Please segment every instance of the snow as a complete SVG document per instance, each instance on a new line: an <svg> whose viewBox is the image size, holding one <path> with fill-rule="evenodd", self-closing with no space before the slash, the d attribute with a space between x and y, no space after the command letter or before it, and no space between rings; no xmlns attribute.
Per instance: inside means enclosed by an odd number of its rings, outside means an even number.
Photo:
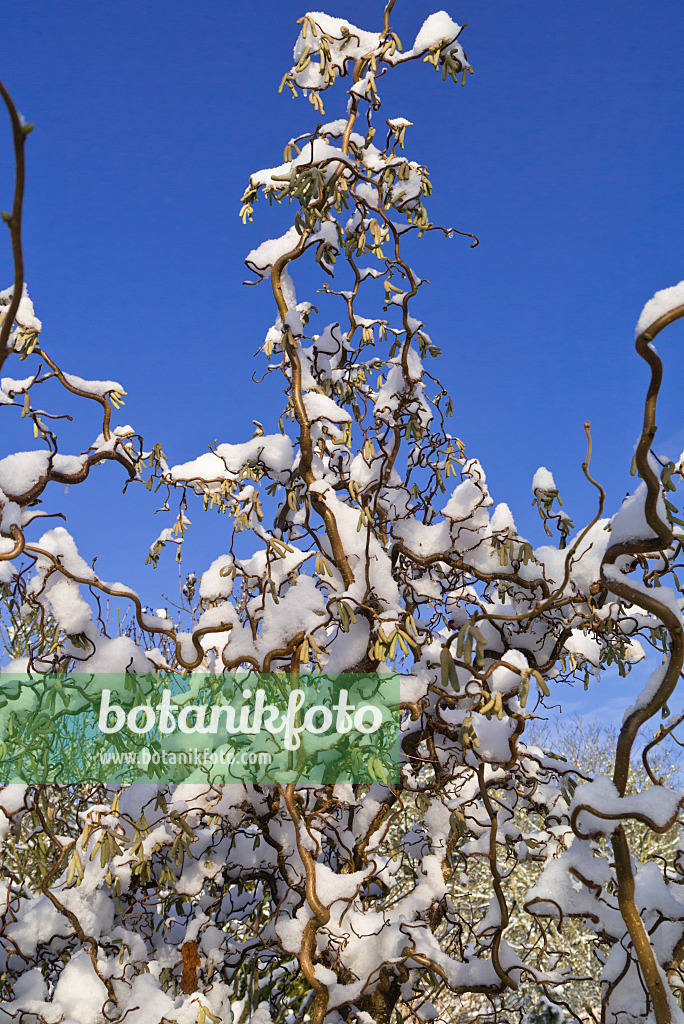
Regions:
<svg viewBox="0 0 684 1024"><path fill-rule="evenodd" d="M363 870L342 875L333 871L325 864L317 863L315 868L316 874L315 886L318 899L326 906L331 906L335 901L342 900L349 901L355 896L373 868L369 866Z"/></svg>
<svg viewBox="0 0 684 1024"><path fill-rule="evenodd" d="M61 475L74 476L81 472L87 460L87 455L65 455L57 453L53 456L52 463L52 471Z"/></svg>
<svg viewBox="0 0 684 1024"><path fill-rule="evenodd" d="M633 795L621 797L611 779L604 776L599 776L592 781L579 786L574 793L569 812L577 815L578 830L585 838L592 834L610 835L624 819L635 819L646 823L653 829L663 831L675 821L679 807L684 799L684 790L673 790L659 785Z"/></svg>
<svg viewBox="0 0 684 1024"><path fill-rule="evenodd" d="M586 632L578 629L573 629L570 636L565 642L565 649L569 652L577 655L580 661L587 661L595 666L599 666L600 660L601 646L597 640Z"/></svg>
<svg viewBox="0 0 684 1024"><path fill-rule="evenodd" d="M19 784L12 784L0 788L0 847L10 828L10 817L20 809L24 804L24 797L26 786ZM2 905L4 898L1 888L0 890L0 915L2 912Z"/></svg>
<svg viewBox="0 0 684 1024"><path fill-rule="evenodd" d="M53 455L46 450L32 450L34 451L14 453L0 460L0 489L7 497L18 497L33 489L48 475L49 471L65 476L74 476L81 472L88 456Z"/></svg>
<svg viewBox="0 0 684 1024"><path fill-rule="evenodd" d="M174 466L169 470L173 480L182 481L203 480L208 482L236 478L247 463L261 461L270 469L283 472L291 469L293 458L293 446L290 437L279 434L261 436L241 444L219 444L214 451L209 452L190 462Z"/></svg>
<svg viewBox="0 0 684 1024"><path fill-rule="evenodd" d="M262 280L269 270L280 257L294 250L300 239L299 235L294 226L278 238L265 240L255 249L249 252L245 260L246 265L256 273Z"/></svg>
<svg viewBox="0 0 684 1024"><path fill-rule="evenodd" d="M95 574L91 567L79 555L75 541L65 528L60 526L48 531L41 536L38 546L61 560L71 573L89 580L95 580ZM38 565L50 569L53 561L38 555Z"/></svg>
<svg viewBox="0 0 684 1024"><path fill-rule="evenodd" d="M366 655L370 633L370 627L366 618L358 616L356 623L350 622L348 633L340 631L328 646L329 657L325 670L330 673L339 673L353 670L354 666L362 663Z"/></svg>
<svg viewBox="0 0 684 1024"><path fill-rule="evenodd" d="M163 545L167 543L174 543L179 544L183 541L173 533L173 528L164 528L150 546L150 551L157 545Z"/></svg>
<svg viewBox="0 0 684 1024"><path fill-rule="evenodd" d="M12 923L8 929L11 939L25 956L29 957L35 954L38 945L48 942L52 936L60 933L60 921L59 914L47 898L41 894L32 896L25 902L21 917Z"/></svg>
<svg viewBox="0 0 684 1024"><path fill-rule="evenodd" d="M0 460L0 489L8 496L20 496L31 490L47 474L50 454L47 450L34 450L36 451L14 453Z"/></svg>
<svg viewBox="0 0 684 1024"><path fill-rule="evenodd" d="M650 539L655 537L654 531L648 524L645 514L645 504L648 494L647 485L643 481L634 493L625 499L611 522L610 541L611 545L634 541ZM663 522L667 522L666 510L661 492L658 499L656 509L658 516Z"/></svg>
<svg viewBox="0 0 684 1024"><path fill-rule="evenodd" d="M599 519L579 543L573 538L568 546L571 551L577 542L577 547L572 566L572 581L579 592L585 596L589 596L591 586L600 580L601 566L604 553L611 542L611 533L606 530L609 519Z"/></svg>
<svg viewBox="0 0 684 1024"><path fill-rule="evenodd" d="M26 792L28 787L23 784L13 784L0 787L0 808L9 816L13 815L25 805Z"/></svg>
<svg viewBox="0 0 684 1024"><path fill-rule="evenodd" d="M340 42L344 41L346 34L341 33L343 28L349 32L351 41L340 54L337 47L330 47L338 67L347 59L355 60L377 48L380 41L380 34L360 29L346 20L333 17L322 12L308 12L306 16L314 21L321 31ZM305 40L302 33L298 38L293 52L293 58L296 64L304 52L307 46L311 46L315 53L320 52L315 47L318 39L312 37L311 30L309 25ZM319 82L321 85L323 81L319 76ZM302 78L302 87L306 87ZM301 80L297 77L298 85ZM314 81L310 87L317 83Z"/></svg>
<svg viewBox="0 0 684 1024"><path fill-rule="evenodd" d="M66 578L55 574L50 579L46 588L47 602L52 613L62 629L68 634L72 635L85 633L92 618L92 611L90 607L81 595L80 589L77 584Z"/></svg>
<svg viewBox="0 0 684 1024"><path fill-rule="evenodd" d="M534 495L537 492L549 492L557 490L552 473L545 467L540 467L534 474L531 491Z"/></svg>
<svg viewBox="0 0 684 1024"><path fill-rule="evenodd" d="M442 52L450 52L456 56L466 68L470 66L467 61L463 49L456 40L463 28L454 22L446 12L440 11L432 14L426 19L418 33L410 50L399 52L387 57L388 62L395 65L418 56L434 47L439 46Z"/></svg>
<svg viewBox="0 0 684 1024"><path fill-rule="evenodd" d="M13 986L13 992L16 1002L21 1003L28 1001L44 1001L47 994L47 985L39 968L35 968L28 971L17 979Z"/></svg>
<svg viewBox="0 0 684 1024"><path fill-rule="evenodd" d="M289 952L296 953L300 951L302 938L305 926L312 915L311 911L306 908L302 907L293 919L286 919L282 917L276 924L275 930L283 949Z"/></svg>
<svg viewBox="0 0 684 1024"><path fill-rule="evenodd" d="M6 395L9 401L18 394L24 393L36 381L37 373L29 377L21 379L16 379L8 377L3 377L0 381L0 391Z"/></svg>
<svg viewBox="0 0 684 1024"><path fill-rule="evenodd" d="M249 1017L248 1024L273 1024L272 1018L270 1012L268 1002L261 1002L253 1013ZM240 1015L235 1015L238 1020ZM317 965L317 969L321 965Z"/></svg>
<svg viewBox="0 0 684 1024"><path fill-rule="evenodd" d="M202 600L214 602L229 597L233 590L234 581L232 576L227 574L225 570L232 568L234 564L233 556L223 555L214 560L201 577L199 593Z"/></svg>
<svg viewBox="0 0 684 1024"><path fill-rule="evenodd" d="M518 670L517 672L502 665L496 668L490 678L490 688L493 693L498 692L505 694L515 692L519 689L521 674L527 671L529 666L525 657L520 651L513 650L505 652L500 660Z"/></svg>
<svg viewBox="0 0 684 1024"><path fill-rule="evenodd" d="M26 284L24 283L21 297L15 319L18 325L27 330L34 330L40 332L42 329L42 323L35 315L34 306L29 296ZM14 288L11 287L0 292L0 300L11 301L14 294Z"/></svg>
<svg viewBox="0 0 684 1024"><path fill-rule="evenodd" d="M329 397L321 393L309 391L303 397L305 407L308 418L312 421L317 420L326 420L335 424L351 422L352 418L350 413L346 410L341 408Z"/></svg>
<svg viewBox="0 0 684 1024"><path fill-rule="evenodd" d="M431 48L441 43L447 43L453 41L458 35L461 29L444 10L432 14L425 20L415 39L412 49L414 54Z"/></svg>
<svg viewBox="0 0 684 1024"><path fill-rule="evenodd" d="M505 764L510 761L512 750L509 741L516 728L516 721L511 717L504 716L501 721L494 715L489 720L486 716L475 713L472 716L472 723L480 745L478 752L487 762Z"/></svg>
<svg viewBox="0 0 684 1024"><path fill-rule="evenodd" d="M493 504L485 489L472 480L463 480L454 490L446 506L442 510L442 515L457 521L463 521L469 518L478 507Z"/></svg>
<svg viewBox="0 0 684 1024"><path fill-rule="evenodd" d="M101 397L111 392L116 392L123 393L124 389L122 385L115 381L86 380L75 375L64 372L62 375L67 383L73 387L92 395L100 396Z"/></svg>
<svg viewBox="0 0 684 1024"><path fill-rule="evenodd" d="M508 505L504 503L498 503L491 518L490 525L492 533L510 533L514 534L516 529L514 519L511 511Z"/></svg>
<svg viewBox="0 0 684 1024"><path fill-rule="evenodd" d="M103 1020L102 1009L108 998L106 987L94 971L92 963L85 950L78 950L61 971L53 996L53 1002L58 1005L66 1017L75 1019L84 1024L99 1024Z"/></svg>
<svg viewBox="0 0 684 1024"><path fill-rule="evenodd" d="M444 522L439 522L428 526L414 520L396 522L393 528L393 535L404 541L406 548L421 557L428 557L449 548L450 540L448 524Z"/></svg>
<svg viewBox="0 0 684 1024"><path fill-rule="evenodd" d="M680 306L684 306L684 281L680 281L678 284L658 291L645 305L639 317L635 330L636 337L638 337L654 324L656 320Z"/></svg>
<svg viewBox="0 0 684 1024"><path fill-rule="evenodd" d="M165 1020L173 1021L178 1019L178 1013L174 1005L174 1001L168 994L161 991L157 978L150 974L138 974L133 978L128 996L128 1004L129 1008L126 1014L126 1024L148 1024ZM196 1009L194 1019L196 1021Z"/></svg>
<svg viewBox="0 0 684 1024"><path fill-rule="evenodd" d="M324 138L318 137L306 145L299 154L295 156L293 160L271 168L265 168L251 174L250 179L252 184L280 191L287 183L281 179L286 176L291 177L296 168L306 167L315 162L330 159L347 163L351 163L351 158L343 153L342 149L331 144ZM341 131L337 131L338 122L332 122L333 128L331 135L342 134L346 125L347 121L339 121L342 126ZM295 231L293 243L290 248L294 247L299 239L299 235ZM247 258L247 262L251 262L251 253ZM359 136L359 143L364 142Z"/></svg>

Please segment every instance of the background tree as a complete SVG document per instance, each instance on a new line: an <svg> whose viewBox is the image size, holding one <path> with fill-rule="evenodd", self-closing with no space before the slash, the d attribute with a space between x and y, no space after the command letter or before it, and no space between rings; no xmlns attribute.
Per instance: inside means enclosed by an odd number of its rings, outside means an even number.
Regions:
<svg viewBox="0 0 684 1024"><path fill-rule="evenodd" d="M99 674L234 669L285 673L294 684L312 672L402 672L402 765L399 785L385 777L371 786L242 783L218 788L198 777L178 786L139 785L76 796L72 792L7 786L0 794L4 835L20 837L25 818L39 822L41 850L32 877L8 869L0 894L6 1019L152 1022L230 1020L232 1007L257 1024L310 1018L315 1024L433 1017L429 994L438 978L452 998L482 996L492 1018L523 1013L512 994L543 989L556 1001L576 979L570 937L550 924L578 918L609 948L598 993L605 1022L678 1019L684 927L679 854L641 864L626 825L666 835L678 820L681 793L663 784L645 754L646 789L628 793L631 758L638 730L666 708L681 673L684 642L677 571L683 530L671 494L683 467L651 453L661 366L651 340L684 312L684 286L658 293L644 309L637 330L637 350L653 371L634 465L642 483L611 518L603 518L604 492L590 474L591 432L583 472L597 493L598 512L578 533L562 508L552 474L542 467L533 478L533 497L552 543L535 548L519 534L507 504L493 505L481 465L446 428L452 402L425 364L439 354L411 305L424 283L405 258L405 235L436 231L424 202L432 189L426 168L404 156L406 119L379 120L381 78L408 61L423 61L447 78L465 83L470 67L460 41L462 30L443 11L428 18L406 51L391 28L392 0L380 31L369 32L319 13L305 15L284 89L306 92L319 120L314 130L287 143L281 165L253 174L243 197L242 218L250 219L259 196L295 207L292 228L250 252L246 265L272 288L277 316L262 345L268 372L282 376L286 402L276 433L261 427L243 444L218 444L194 461L171 467L159 443L147 450L131 426L114 424L125 392L118 382L87 381L63 371L47 350L22 278L19 243L25 129L7 93L18 170L15 208L7 216L17 264L1 338L9 360L32 361L29 377L2 379L4 403L32 421L38 448L0 461L2 560L6 599L36 624L36 643L9 667L36 677L13 714L17 729L64 701L47 672L88 672L96 698ZM193 505L232 517L232 542L183 596L199 595L198 614L178 625L165 614L151 614L128 587L101 579L60 525L33 539L47 487L81 483L101 461L112 461L178 508L175 524L151 546L152 561L171 543L180 552ZM525 739L528 723L553 686L616 662L625 672L646 646L661 651L665 659L623 721L612 771L577 786L577 766ZM59 417L38 403L50 383L101 408L101 431L84 453L68 456L58 449ZM310 258L328 278L321 289L335 320L296 296L293 272ZM345 76L350 84L346 116L325 123L322 93ZM514 879L532 863L539 871L513 920ZM135 612L136 631L114 627L111 609L120 602ZM248 530L258 550L246 558L240 539ZM491 889L486 906L481 900L483 872Z"/></svg>

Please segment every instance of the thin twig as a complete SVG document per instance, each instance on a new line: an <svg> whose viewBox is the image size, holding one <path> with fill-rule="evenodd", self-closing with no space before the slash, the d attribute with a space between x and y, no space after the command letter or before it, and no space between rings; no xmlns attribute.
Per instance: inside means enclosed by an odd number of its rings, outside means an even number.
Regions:
<svg viewBox="0 0 684 1024"><path fill-rule="evenodd" d="M0 327L0 369L7 357L10 332L22 298L24 282L24 264L21 235L23 199L25 183L25 164L24 149L26 138L32 127L23 123L14 103L4 84L0 80L0 93L8 111L12 127L15 168L15 184L13 204L11 215L4 211L0 214L7 224L10 232L14 272L14 286L12 299Z"/></svg>

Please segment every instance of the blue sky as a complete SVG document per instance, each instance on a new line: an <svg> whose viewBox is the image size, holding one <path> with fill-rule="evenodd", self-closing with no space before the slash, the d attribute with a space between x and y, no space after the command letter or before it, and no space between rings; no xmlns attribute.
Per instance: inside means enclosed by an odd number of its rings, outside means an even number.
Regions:
<svg viewBox="0 0 684 1024"><path fill-rule="evenodd" d="M551 469L577 525L593 512L594 494L583 481L584 420L593 422L594 472L607 488L610 509L625 495L648 375L633 350L633 326L647 298L684 277L682 151L684 5L674 1L582 0L571 4L536 0L461 0L446 9L466 29L461 38L475 71L461 90L422 65L399 68L384 87L383 116L411 119L406 152L432 170L431 219L479 235L480 247L427 235L410 259L430 284L414 308L443 352L436 369L454 396L453 431L483 463L496 501L507 501L534 543L544 539L530 508L530 478L540 464ZM278 390L249 380L263 365L253 357L274 317L267 288L242 288L246 251L286 225L268 206L257 207L254 226L242 228L236 213L250 170L279 163L286 141L316 123L310 104L277 93L305 7L293 2L204 0L43 0L38 4L12 4L4 11L2 77L25 117L37 125L28 145L25 247L28 285L44 327L44 343L65 369L85 377L119 379L129 393L124 417L177 463L198 455L214 440L235 442L251 437L253 417L273 427L281 410ZM141 490L118 501L123 479L111 465L64 498L58 488L49 504L66 512L82 553L108 578L127 580L153 605L176 589L172 558L156 572L142 566L150 542L167 523L154 515L154 499ZM679 396L684 372L684 328L676 325L660 341L666 372L659 422L660 448L676 456L684 446L684 414ZM223 549L223 520L194 531L184 568L200 570ZM380 26L383 4L341 0L323 9L368 29ZM393 23L407 47L434 4L397 0ZM11 201L9 132L0 178L3 208ZM340 86L326 94L326 117L341 116L346 98ZM10 284L9 246L0 253L1 277ZM13 448L33 446L28 435Z"/></svg>

